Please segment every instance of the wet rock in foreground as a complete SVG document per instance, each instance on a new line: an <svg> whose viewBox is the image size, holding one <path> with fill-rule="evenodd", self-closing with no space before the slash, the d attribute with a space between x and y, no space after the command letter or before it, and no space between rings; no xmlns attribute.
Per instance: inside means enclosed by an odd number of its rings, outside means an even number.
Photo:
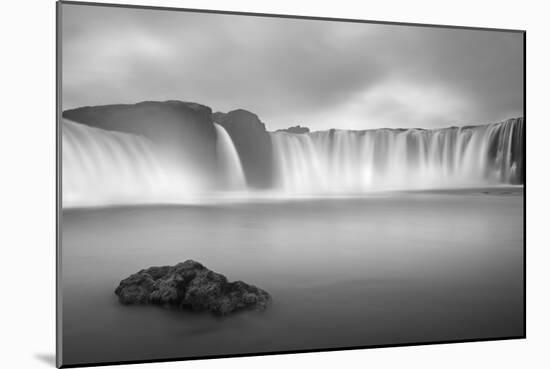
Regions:
<svg viewBox="0 0 550 369"><path fill-rule="evenodd" d="M191 260L172 266L151 267L140 271L121 281L115 292L122 304L143 304L166 305L198 311L209 311L218 315L224 315L244 309L259 310L264 310L270 300L270 296L266 291L241 281L229 282L226 277L208 269L198 262Z"/></svg>

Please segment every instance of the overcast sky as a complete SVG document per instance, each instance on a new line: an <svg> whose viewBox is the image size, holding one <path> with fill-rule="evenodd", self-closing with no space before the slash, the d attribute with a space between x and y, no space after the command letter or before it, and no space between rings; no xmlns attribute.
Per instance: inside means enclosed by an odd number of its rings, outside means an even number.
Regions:
<svg viewBox="0 0 550 369"><path fill-rule="evenodd" d="M301 124L316 130L332 128L363 129L385 127L418 127L429 128L494 122L523 115L523 38L521 33L448 29L210 14L74 5L64 4L62 12L63 109L89 105L138 102L145 100L180 100L198 102L209 106L216 112L244 108L257 114L270 130Z"/></svg>

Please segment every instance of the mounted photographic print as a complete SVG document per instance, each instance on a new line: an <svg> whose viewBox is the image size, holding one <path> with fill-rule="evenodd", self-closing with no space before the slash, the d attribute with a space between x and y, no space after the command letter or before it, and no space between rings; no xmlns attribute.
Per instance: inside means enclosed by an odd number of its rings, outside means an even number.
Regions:
<svg viewBox="0 0 550 369"><path fill-rule="evenodd" d="M59 1L58 5L58 333L58 365L63 367L471 341L525 337L525 178L524 31L428 25Z"/></svg>

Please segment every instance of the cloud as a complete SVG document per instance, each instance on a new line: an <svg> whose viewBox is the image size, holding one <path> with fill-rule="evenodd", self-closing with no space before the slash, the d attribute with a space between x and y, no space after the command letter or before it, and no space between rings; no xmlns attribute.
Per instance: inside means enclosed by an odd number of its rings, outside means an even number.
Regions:
<svg viewBox="0 0 550 369"><path fill-rule="evenodd" d="M271 130L299 123L318 129L353 127L357 129L373 128L381 125L409 127L416 126L435 127L458 123L483 123L521 115L523 108L523 37L519 33L397 26L163 11L64 4L62 40L63 60L63 107L175 99L199 102L221 111L243 108L256 112Z"/></svg>

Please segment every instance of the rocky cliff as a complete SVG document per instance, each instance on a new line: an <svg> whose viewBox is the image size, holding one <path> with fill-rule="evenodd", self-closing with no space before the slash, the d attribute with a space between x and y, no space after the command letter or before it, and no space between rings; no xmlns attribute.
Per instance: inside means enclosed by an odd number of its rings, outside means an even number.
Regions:
<svg viewBox="0 0 550 369"><path fill-rule="evenodd" d="M244 170L247 182L250 187L261 188L265 188L272 185L273 166L273 151L271 138L264 125L260 120L257 115L243 109L239 109L224 113L218 112L213 115L213 120L224 127L231 137L238 153Z"/></svg>
<svg viewBox="0 0 550 369"><path fill-rule="evenodd" d="M216 131L212 121L212 112L209 107L195 103L179 101L148 101L135 104L122 104L86 107L63 111L63 117L76 122L108 130L137 134L148 138L169 152L178 156L205 172L214 172L216 167Z"/></svg>

